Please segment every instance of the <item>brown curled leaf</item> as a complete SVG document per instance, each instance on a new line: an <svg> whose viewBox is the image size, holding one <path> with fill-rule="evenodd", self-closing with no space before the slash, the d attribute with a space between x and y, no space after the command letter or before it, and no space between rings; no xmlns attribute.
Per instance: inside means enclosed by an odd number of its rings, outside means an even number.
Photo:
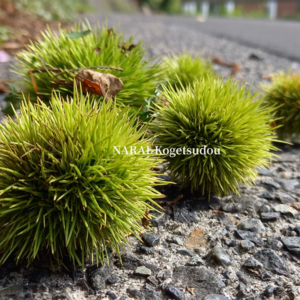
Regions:
<svg viewBox="0 0 300 300"><path fill-rule="evenodd" d="M114 35L112 36L115 36L114 29L113 28L110 28L107 30L108 36Z"/></svg>
<svg viewBox="0 0 300 300"><path fill-rule="evenodd" d="M100 47L96 47L95 49L94 47L94 52L98 54L102 53L101 52L101 48Z"/></svg>
<svg viewBox="0 0 300 300"><path fill-rule="evenodd" d="M117 77L111 74L107 73L101 73L91 70L85 69L78 73L75 77L76 81L82 83L83 92L88 93L97 94L102 96L106 98L106 101L116 96L123 87L123 82Z"/></svg>
<svg viewBox="0 0 300 300"><path fill-rule="evenodd" d="M124 45L119 45L120 48L125 51L130 51L134 49L137 45L136 44L132 44L127 47L125 46L127 45L122 44Z"/></svg>
<svg viewBox="0 0 300 300"><path fill-rule="evenodd" d="M212 62L216 63L220 65L228 67L232 67L233 69L231 73L231 76L235 76L239 71L240 70L240 66L236 63L225 62L225 61L217 57L212 57Z"/></svg>
<svg viewBox="0 0 300 300"><path fill-rule="evenodd" d="M272 76L270 75L262 75L262 79L272 79Z"/></svg>
<svg viewBox="0 0 300 300"><path fill-rule="evenodd" d="M8 83L12 82L8 79L0 81L0 93L5 93L9 91Z"/></svg>
<svg viewBox="0 0 300 300"><path fill-rule="evenodd" d="M171 209L174 213L174 209L177 203L181 198L182 200L183 195L182 194L180 195L175 199L172 201L171 202L166 200L164 201L158 201L157 203L161 206L165 206L171 208Z"/></svg>
<svg viewBox="0 0 300 300"><path fill-rule="evenodd" d="M150 212L148 208L146 208L145 214L143 218L141 219L142 225L145 229L149 229L150 221Z"/></svg>
<svg viewBox="0 0 300 300"><path fill-rule="evenodd" d="M194 295L194 289L196 288L191 288L187 286L186 285L186 290L192 295Z"/></svg>
<svg viewBox="0 0 300 300"><path fill-rule="evenodd" d="M78 89L81 86L83 93L96 94L105 97L106 103L110 99L115 97L123 87L123 82L117 77L111 74L107 73L101 73L88 69L84 69L76 75L75 78ZM68 81L57 79L51 86L60 85L64 85L69 87L73 87L73 81Z"/></svg>

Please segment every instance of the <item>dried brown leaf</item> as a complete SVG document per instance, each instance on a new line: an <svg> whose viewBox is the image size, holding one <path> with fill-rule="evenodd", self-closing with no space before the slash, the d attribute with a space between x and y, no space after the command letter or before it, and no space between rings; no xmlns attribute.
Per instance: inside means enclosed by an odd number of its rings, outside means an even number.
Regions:
<svg viewBox="0 0 300 300"><path fill-rule="evenodd" d="M145 229L149 229L150 221L150 212L148 208L146 208L145 214L143 218L141 219L142 225Z"/></svg>
<svg viewBox="0 0 300 300"><path fill-rule="evenodd" d="M124 45L119 45L120 48L125 51L129 51L133 50L136 46L136 44L132 44L127 47Z"/></svg>
<svg viewBox="0 0 300 300"><path fill-rule="evenodd" d="M0 93L5 93L9 91L8 83L11 81L7 79L5 80L0 81Z"/></svg>
<svg viewBox="0 0 300 300"><path fill-rule="evenodd" d="M186 290L192 295L194 295L194 289L196 288L191 288L187 286L186 285Z"/></svg>
<svg viewBox="0 0 300 300"><path fill-rule="evenodd" d="M212 62L216 63L220 65L228 67L232 67L233 69L231 73L231 76L235 76L239 71L240 70L240 66L236 63L225 62L225 61L220 58L216 57L212 57Z"/></svg>
<svg viewBox="0 0 300 300"><path fill-rule="evenodd" d="M101 52L101 48L100 47L96 47L95 49L94 47L94 52L96 52L98 54L102 53Z"/></svg>

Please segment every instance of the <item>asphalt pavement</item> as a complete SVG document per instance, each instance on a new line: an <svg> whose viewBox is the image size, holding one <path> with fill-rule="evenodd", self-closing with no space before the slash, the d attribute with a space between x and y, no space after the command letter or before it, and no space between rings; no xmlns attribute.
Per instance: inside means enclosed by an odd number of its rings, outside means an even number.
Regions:
<svg viewBox="0 0 300 300"><path fill-rule="evenodd" d="M269 20L241 19L209 18L204 22L196 22L195 29L208 34L233 40L236 42L244 44L248 46L256 47L272 54L295 60L300 61L300 21L289 21L279 20L273 21Z"/></svg>
<svg viewBox="0 0 300 300"><path fill-rule="evenodd" d="M253 47L281 57L300 62L300 21L273 20L245 19L234 19L210 17L204 21L202 17L188 17L147 15L131 14L131 22L133 22L138 30L139 24L162 24L166 26L183 30L187 30L187 34L190 32L195 32L207 34L213 36L230 40L240 44ZM123 20L122 16L120 14L120 20ZM126 21L129 21L127 16Z"/></svg>

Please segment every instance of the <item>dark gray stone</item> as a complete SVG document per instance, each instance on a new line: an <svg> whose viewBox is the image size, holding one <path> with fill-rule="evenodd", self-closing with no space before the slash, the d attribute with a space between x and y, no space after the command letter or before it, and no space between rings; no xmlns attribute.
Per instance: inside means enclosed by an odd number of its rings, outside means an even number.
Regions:
<svg viewBox="0 0 300 300"><path fill-rule="evenodd" d="M162 214L161 214L156 218L151 219L151 224L152 222L153 227L158 227L163 226L169 221L170 217L168 214L164 213Z"/></svg>
<svg viewBox="0 0 300 300"><path fill-rule="evenodd" d="M272 209L270 205L264 205L260 208L259 212L262 213L267 213L272 212Z"/></svg>
<svg viewBox="0 0 300 300"><path fill-rule="evenodd" d="M107 278L107 284L111 285L119 281L119 278L117 274L113 274Z"/></svg>
<svg viewBox="0 0 300 300"><path fill-rule="evenodd" d="M270 187L275 189L279 189L281 187L280 184L272 180L268 179L266 181L265 179L262 183Z"/></svg>
<svg viewBox="0 0 300 300"><path fill-rule="evenodd" d="M261 246L263 245L263 241L257 233L249 231L240 230L236 230L235 232L235 236L240 239L245 240L249 240L255 244L257 246Z"/></svg>
<svg viewBox="0 0 300 300"><path fill-rule="evenodd" d="M210 244L210 248L211 246L212 248L216 246L218 242L218 239L213 239Z"/></svg>
<svg viewBox="0 0 300 300"><path fill-rule="evenodd" d="M35 283L39 283L43 278L49 276L49 270L48 270L44 268L39 268L41 269L33 270L28 276L29 283L30 282Z"/></svg>
<svg viewBox="0 0 300 300"><path fill-rule="evenodd" d="M213 259L216 263L221 265L224 266L232 265L233 264L233 260L232 259L223 248L219 246L215 246L209 253L207 257L209 259Z"/></svg>
<svg viewBox="0 0 300 300"><path fill-rule="evenodd" d="M263 264L257 260L252 256L250 257L244 262L243 266L247 268L258 269L263 267Z"/></svg>
<svg viewBox="0 0 300 300"><path fill-rule="evenodd" d="M294 237L282 237L281 240L284 245L287 249L288 251L294 254L299 257L300 257L300 237L296 236L292 236Z"/></svg>
<svg viewBox="0 0 300 300"><path fill-rule="evenodd" d="M268 204L268 201L264 199L258 198L254 196L249 195L245 195L239 196L235 195L228 199L227 199L220 201L221 205L221 209L226 212L235 213L237 213L243 211L247 211L249 216L249 217L253 217L257 218L257 214L259 213L260 208L264 205Z"/></svg>
<svg viewBox="0 0 300 300"><path fill-rule="evenodd" d="M95 265L93 265L87 268L87 277L88 281L93 289L96 290L100 290L105 288L105 283L107 279L110 275L110 270L109 266L105 264L104 266L98 267Z"/></svg>
<svg viewBox="0 0 300 300"><path fill-rule="evenodd" d="M231 213L237 213L242 211L243 207L244 206L240 203L224 203L221 208L223 211Z"/></svg>
<svg viewBox="0 0 300 300"><path fill-rule="evenodd" d="M143 265L142 261L136 256L134 254L130 253L126 253L121 256L122 260L122 264L120 260L117 260L115 263L115 264L117 267L122 268L129 270L134 270L139 266Z"/></svg>
<svg viewBox="0 0 300 300"><path fill-rule="evenodd" d="M200 220L195 211L190 211L186 208L180 208L176 206L174 209L174 221L180 223L188 223L186 224L196 223L200 221Z"/></svg>
<svg viewBox="0 0 300 300"><path fill-rule="evenodd" d="M269 285L265 288L264 293L264 295L268 297L269 297L274 294L275 291L275 287L273 285Z"/></svg>
<svg viewBox="0 0 300 300"><path fill-rule="evenodd" d="M229 247L234 247L239 243L235 240L229 240L231 241L227 240L226 239L225 244Z"/></svg>
<svg viewBox="0 0 300 300"><path fill-rule="evenodd" d="M143 253L141 254L150 255L154 255L155 253L155 251L150 248L145 246L141 246L139 249L139 252Z"/></svg>
<svg viewBox="0 0 300 300"><path fill-rule="evenodd" d="M252 60L261 61L264 59L258 55L254 53L251 53L248 58L250 59L248 60Z"/></svg>
<svg viewBox="0 0 300 300"><path fill-rule="evenodd" d="M267 271L264 271L261 275L261 279L264 281L270 281L272 279L272 275Z"/></svg>
<svg viewBox="0 0 300 300"><path fill-rule="evenodd" d="M158 253L162 256L166 257L170 257L171 254L169 250L162 248L158 250Z"/></svg>
<svg viewBox="0 0 300 300"><path fill-rule="evenodd" d="M164 269L160 271L159 271L157 275L157 278L163 280L167 279L172 277L172 271L168 269Z"/></svg>
<svg viewBox="0 0 300 300"><path fill-rule="evenodd" d="M240 271L237 271L236 274L240 282L244 283L246 285L250 284L251 282L252 284L252 281L250 277L249 277L244 273Z"/></svg>
<svg viewBox="0 0 300 300"><path fill-rule="evenodd" d="M218 294L211 294L207 296L202 299L203 300L228 300L230 299L222 295Z"/></svg>
<svg viewBox="0 0 300 300"><path fill-rule="evenodd" d="M165 292L171 299L180 300L184 300L185 298L183 293L177 288L171 285L170 285L166 287Z"/></svg>
<svg viewBox="0 0 300 300"><path fill-rule="evenodd" d="M295 202L294 198L293 198L289 195L283 192L278 191L278 192L275 193L275 195L276 199L280 201L282 204L291 203Z"/></svg>
<svg viewBox="0 0 300 300"><path fill-rule="evenodd" d="M296 235L300 236L300 226L296 226L296 228L295 226L293 230L298 234Z"/></svg>
<svg viewBox="0 0 300 300"><path fill-rule="evenodd" d="M246 220L239 223L237 227L238 229L243 230L250 231L258 233L264 232L265 230L265 228L261 221L258 219L251 218L251 219Z"/></svg>
<svg viewBox="0 0 300 300"><path fill-rule="evenodd" d="M223 276L227 279L232 279L231 273L230 273L228 269L225 269L222 273Z"/></svg>
<svg viewBox="0 0 300 300"><path fill-rule="evenodd" d="M178 253L184 256L188 256L193 257L195 255L193 251L186 249L178 249L177 252Z"/></svg>
<svg viewBox="0 0 300 300"><path fill-rule="evenodd" d="M126 291L130 297L134 298L135 299L142 299L143 295L141 291L136 289L130 288L129 287Z"/></svg>
<svg viewBox="0 0 300 300"><path fill-rule="evenodd" d="M218 294L225 285L219 276L204 267L191 267L182 266L176 267L173 271L173 282L181 288L186 289L186 286L193 287L195 295L195 299L201 299L206 296L210 294Z"/></svg>
<svg viewBox="0 0 300 300"><path fill-rule="evenodd" d="M265 269L270 271L276 274L288 276L290 275L288 267L285 262L274 250L270 249L263 249L256 252L253 256L253 257L262 263Z"/></svg>
<svg viewBox="0 0 300 300"><path fill-rule="evenodd" d="M117 295L113 292L111 291L107 291L106 294L107 295L112 299L117 299Z"/></svg>
<svg viewBox="0 0 300 300"><path fill-rule="evenodd" d="M157 292L151 288L147 288L147 286L150 286L146 284L146 288L145 288L141 290L142 294L142 296L141 300L159 300L164 299L161 294Z"/></svg>
<svg viewBox="0 0 300 300"><path fill-rule="evenodd" d="M159 244L160 240L160 237L159 237L152 233L145 233L142 237L142 239L147 246L149 247L153 247Z"/></svg>
<svg viewBox="0 0 300 300"><path fill-rule="evenodd" d="M261 220L264 222L273 222L277 221L280 217L280 213L274 212L269 212L267 213L261 213Z"/></svg>
<svg viewBox="0 0 300 300"><path fill-rule="evenodd" d="M285 191L293 191L295 187L299 185L299 181L298 180L290 179L276 179L276 183L277 181L282 187Z"/></svg>
<svg viewBox="0 0 300 300"><path fill-rule="evenodd" d="M282 250L283 246L283 245L279 240L272 238L268 237L270 238L267 238L267 247L268 247L274 250L279 251L277 250Z"/></svg>
<svg viewBox="0 0 300 300"><path fill-rule="evenodd" d="M273 176L272 172L268 169L264 168L257 168L258 175L263 176L268 176L272 177Z"/></svg>
<svg viewBox="0 0 300 300"><path fill-rule="evenodd" d="M225 213L224 213L221 211L217 211L213 214L212 218L217 219L215 220L221 221L224 225L231 224L232 222L232 220L229 214Z"/></svg>
<svg viewBox="0 0 300 300"><path fill-rule="evenodd" d="M281 166L277 167L276 171L281 172L286 172L287 170L286 168L289 168L288 167L288 165L284 163L282 164L284 165L282 166L287 167L285 168L284 168Z"/></svg>
<svg viewBox="0 0 300 300"><path fill-rule="evenodd" d="M226 225L225 229L230 232L234 230L234 226L232 225Z"/></svg>
<svg viewBox="0 0 300 300"><path fill-rule="evenodd" d="M275 195L271 193L267 192L263 192L265 193L261 194L261 197L267 200L275 200Z"/></svg>
<svg viewBox="0 0 300 300"><path fill-rule="evenodd" d="M245 283L244 285L241 281L238 287L237 286L238 291L237 296L236 294L237 299L245 299L245 298L247 295L246 288Z"/></svg>
<svg viewBox="0 0 300 300"><path fill-rule="evenodd" d="M256 246L255 245L253 242L252 242L248 240L242 240L240 244L240 248L246 251L248 251Z"/></svg>
<svg viewBox="0 0 300 300"><path fill-rule="evenodd" d="M229 233L228 232L225 228L221 231L221 235L223 236Z"/></svg>
<svg viewBox="0 0 300 300"><path fill-rule="evenodd" d="M149 269L150 269L153 274L157 274L155 273L160 270L160 267L158 265L154 264L146 263L144 261L143 266L144 266Z"/></svg>
<svg viewBox="0 0 300 300"><path fill-rule="evenodd" d="M170 244L171 243L177 244L183 246L184 243L182 239L178 236L173 236L167 240Z"/></svg>

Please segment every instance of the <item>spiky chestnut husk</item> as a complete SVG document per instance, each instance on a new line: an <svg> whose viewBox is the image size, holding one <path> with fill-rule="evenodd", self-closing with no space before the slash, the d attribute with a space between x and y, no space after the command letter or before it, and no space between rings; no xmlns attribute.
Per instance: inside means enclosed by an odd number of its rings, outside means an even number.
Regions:
<svg viewBox="0 0 300 300"><path fill-rule="evenodd" d="M167 79L174 89L181 89L182 87L186 87L193 84L193 82L199 80L203 77L214 77L216 76L212 69L211 64L207 61L200 58L200 56L193 57L188 53L184 53L177 56L175 55L168 57L164 59Z"/></svg>
<svg viewBox="0 0 300 300"><path fill-rule="evenodd" d="M271 144L276 138L270 125L274 120L272 116L273 108L263 106L263 99L258 99L242 86L231 80L225 82L221 79L208 78L194 83L191 87L176 91L171 87L164 87L164 95L169 105L157 105L156 120L152 122L152 129L158 136L155 145L164 148L186 148L211 148L220 149L220 155L196 155L196 149L193 155L178 155L172 158L167 156L167 167L175 181L179 181L184 186L203 195L225 195L233 191L238 193L238 186L242 183L247 185L254 182L257 176L256 167L267 167L270 159L275 155L269 151L277 149Z"/></svg>
<svg viewBox="0 0 300 300"><path fill-rule="evenodd" d="M278 136L282 139L289 139L294 140L299 139L300 135L300 74L287 74L283 71L278 74L272 74L272 81L270 85L262 85L265 92L264 97L265 101L269 106L273 106L277 107L275 116L279 119L275 122L278 126L277 131Z"/></svg>
<svg viewBox="0 0 300 300"><path fill-rule="evenodd" d="M133 43L133 36L128 39L123 38L123 34L114 30L108 29L106 25L101 28L99 25L94 28L93 32L83 37L74 39L66 36L67 30L60 29L58 36L49 30L43 33L43 39L34 44L31 44L28 48L17 55L17 62L14 68L15 73L21 76L21 79L15 81L15 86L20 87L26 95L30 94L32 99L36 99L36 93L30 76L28 70L47 68L71 69L78 68L96 66L105 66L122 68L124 72L109 70L94 70L104 73L110 73L120 78L124 84L124 88L118 93L118 105L131 105L138 108L146 104L145 100L154 95L156 87L159 84L162 73L162 69L158 62L154 64L153 59L144 59L146 51L141 41L135 45ZM43 101L47 101L50 97L55 81L58 79L69 81L73 81L76 73L70 72L57 76L58 72L50 72L33 73L39 91L39 95ZM61 85L54 86L63 97L73 92L72 88ZM73 29L74 32L93 30L88 22L87 24L77 24ZM123 50L130 48L130 50Z"/></svg>
<svg viewBox="0 0 300 300"><path fill-rule="evenodd" d="M126 241L125 235L141 233L140 222L151 203L155 203L152 199L162 196L152 186L161 184L152 169L160 162L155 153L135 155L121 155L114 150L113 146L123 146L151 147L152 140L144 138L147 129L136 122L135 117L128 117L129 109L118 110L115 104L110 108L111 102L99 104L96 100L87 98L75 92L74 99L65 100L53 93L49 108L42 101L35 105L24 100L21 107L21 115L17 117L16 122L10 117L0 128L0 263L4 263L10 255L15 255L17 260L27 260L29 264L41 253L49 255L55 264L60 264L64 256L70 257L73 261L83 264L85 256L93 253L99 263L107 256L105 245L109 245L114 250L119 251L118 245ZM82 251L82 257L78 257L78 251Z"/></svg>

